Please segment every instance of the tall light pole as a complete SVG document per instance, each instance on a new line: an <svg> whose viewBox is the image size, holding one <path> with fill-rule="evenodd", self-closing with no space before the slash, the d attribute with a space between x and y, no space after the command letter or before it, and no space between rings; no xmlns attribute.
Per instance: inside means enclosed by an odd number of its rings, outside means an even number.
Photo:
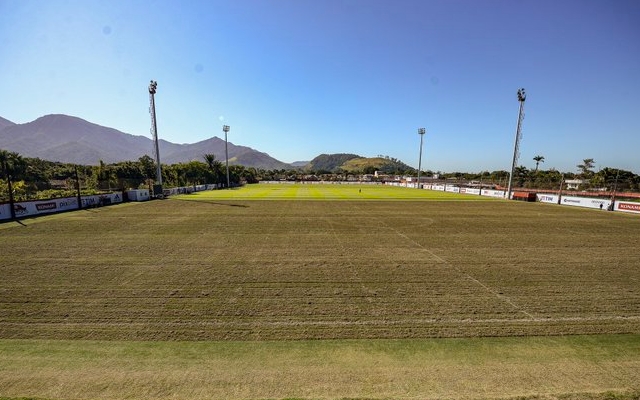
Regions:
<svg viewBox="0 0 640 400"><path fill-rule="evenodd" d="M507 199L511 199L511 195L513 178L517 164L519 156L519 145L522 135L522 122L524 118L524 103L526 99L526 96L524 88L520 88L517 92L518 100L520 103L516 134L515 139L514 150L511 169L508 186L507 195Z"/></svg>
<svg viewBox="0 0 640 400"><path fill-rule="evenodd" d="M423 143L423 139L424 135L426 132L425 128L420 128L418 129L418 133L420 136L420 147L419 158L418 179L417 188L420 189L420 184L421 164L422 153Z"/></svg>
<svg viewBox="0 0 640 400"><path fill-rule="evenodd" d="M227 134L229 131L230 127L227 125L223 125L223 131L225 135L225 149L226 169L227 189L231 188L230 187L229 168L228 153L228 149Z"/></svg>
<svg viewBox="0 0 640 400"><path fill-rule="evenodd" d="M162 180L160 159L159 152L159 147L157 131L157 127L155 107L155 101L154 97L156 92L157 86L157 81L151 80L149 85L150 105L150 111L152 123L152 127L151 127L154 144L156 163L156 180L158 185L160 185L160 192L161 190ZM157 193L153 194L157 196Z"/></svg>

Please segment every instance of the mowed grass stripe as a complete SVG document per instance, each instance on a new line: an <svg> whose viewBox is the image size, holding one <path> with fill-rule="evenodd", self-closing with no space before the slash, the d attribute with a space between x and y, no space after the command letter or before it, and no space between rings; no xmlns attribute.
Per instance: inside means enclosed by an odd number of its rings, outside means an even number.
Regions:
<svg viewBox="0 0 640 400"><path fill-rule="evenodd" d="M612 336L594 336L418 340L255 342L135 342L0 340L0 396L34 396L53 399L76 398L108 398L271 399L297 398L332 399L338 398L399 399L467 398L472 399L511 398L536 394L540 396L530 398L635 399L640 393L640 335L616 335Z"/></svg>
<svg viewBox="0 0 640 400"><path fill-rule="evenodd" d="M245 186L228 190L206 191L193 193L188 195L182 195L181 198L191 200L284 200L367 200L390 201L398 200L405 201L441 200L454 201L496 201L497 199L484 196L470 195L462 195L457 193L423 190L385 185L335 184L324 184L264 183Z"/></svg>

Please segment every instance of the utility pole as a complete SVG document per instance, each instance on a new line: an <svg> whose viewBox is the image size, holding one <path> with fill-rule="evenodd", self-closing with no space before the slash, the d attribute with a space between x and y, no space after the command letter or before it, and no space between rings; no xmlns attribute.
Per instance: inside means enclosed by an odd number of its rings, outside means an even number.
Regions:
<svg viewBox="0 0 640 400"><path fill-rule="evenodd" d="M522 137L522 124L524 117L524 103L526 99L526 96L524 88L520 88L517 92L518 100L520 104L517 125L514 148L511 170L509 179L507 195L507 199L511 199L511 195L513 178L517 164L519 156L519 147L520 141Z"/></svg>

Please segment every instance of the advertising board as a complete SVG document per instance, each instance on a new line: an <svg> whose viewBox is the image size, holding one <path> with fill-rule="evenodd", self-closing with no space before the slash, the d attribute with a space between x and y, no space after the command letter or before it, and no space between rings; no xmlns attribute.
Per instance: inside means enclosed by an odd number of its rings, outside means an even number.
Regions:
<svg viewBox="0 0 640 400"><path fill-rule="evenodd" d="M146 201L150 199L150 193L148 189L138 189L134 190L129 190L125 193L127 194L127 198L131 201Z"/></svg>
<svg viewBox="0 0 640 400"><path fill-rule="evenodd" d="M116 203L122 203L122 193L109 193L109 194L86 196L82 196L82 207L84 208L101 206Z"/></svg>
<svg viewBox="0 0 640 400"><path fill-rule="evenodd" d="M537 197L537 201L544 203L549 203L558 204L559 197L558 195L550 194L537 194L536 197Z"/></svg>
<svg viewBox="0 0 640 400"><path fill-rule="evenodd" d="M505 197L505 193L504 191L488 189L482 189L482 191L481 195L486 196L492 197L503 198Z"/></svg>
<svg viewBox="0 0 640 400"><path fill-rule="evenodd" d="M447 185L445 190L446 192L459 193L460 189L458 186Z"/></svg>
<svg viewBox="0 0 640 400"><path fill-rule="evenodd" d="M613 208L617 211L629 212L634 213L640 213L640 203L635 202L621 201L616 201L615 204L615 208Z"/></svg>
<svg viewBox="0 0 640 400"><path fill-rule="evenodd" d="M567 196L562 196L561 200L561 204L564 205L583 207L590 208L607 210L611 206L611 201L606 199L592 198L583 197Z"/></svg>
<svg viewBox="0 0 640 400"><path fill-rule="evenodd" d="M445 191L445 185L435 184L436 185L432 185L432 190L439 191Z"/></svg>
<svg viewBox="0 0 640 400"><path fill-rule="evenodd" d="M0 220L7 219L11 218L9 204L0 204Z"/></svg>
<svg viewBox="0 0 640 400"><path fill-rule="evenodd" d="M477 188L460 188L460 193L463 194L467 194L480 195L481 190Z"/></svg>

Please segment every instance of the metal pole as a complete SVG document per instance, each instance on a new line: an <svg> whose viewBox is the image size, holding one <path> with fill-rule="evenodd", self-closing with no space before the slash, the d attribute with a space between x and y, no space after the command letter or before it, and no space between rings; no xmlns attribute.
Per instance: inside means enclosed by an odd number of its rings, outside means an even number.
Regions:
<svg viewBox="0 0 640 400"><path fill-rule="evenodd" d="M228 147L227 134L229 131L230 127L227 125L223 125L223 131L225 134L225 149L226 169L227 189L231 188L230 187L229 167L228 154Z"/></svg>
<svg viewBox="0 0 640 400"><path fill-rule="evenodd" d="M564 178L565 178L564 174L562 174L560 182L560 185L558 195L558 204L561 204L562 194L563 186L564 182Z"/></svg>
<svg viewBox="0 0 640 400"><path fill-rule="evenodd" d="M616 176L614 184L613 193L611 199L610 211L613 211L615 208L615 199L617 188L618 181L619 175L619 169L617 169Z"/></svg>
<svg viewBox="0 0 640 400"><path fill-rule="evenodd" d="M152 121L152 131L155 146L156 166L156 180L160 186L162 184L161 165L160 163L159 148L157 131L157 127L155 107L155 101L154 96L156 92L157 82L152 80L150 83L149 88L151 108L150 110Z"/></svg>
<svg viewBox="0 0 640 400"><path fill-rule="evenodd" d="M511 170L508 185L507 195L507 199L511 199L511 195L513 178L517 164L519 155L519 145L522 134L521 131L522 122L524 114L523 115L524 104L526 97L524 88L520 88L517 93L518 97L518 101L520 102L519 113L516 132L514 148Z"/></svg>
<svg viewBox="0 0 640 400"><path fill-rule="evenodd" d="M423 143L423 137L426 131L425 128L420 128L418 129L418 133L420 136L420 145L419 160L418 177L417 188L420 189L420 184L421 164L422 153Z"/></svg>
<svg viewBox="0 0 640 400"><path fill-rule="evenodd" d="M2 162L2 166L7 179L7 186L9 198L10 211L11 219L14 220L16 219L15 208L14 204L15 202L13 194L12 181L12 177L9 170L8 161L9 154L8 151L5 155L8 159L0 159Z"/></svg>
<svg viewBox="0 0 640 400"><path fill-rule="evenodd" d="M81 193L80 186L78 170L78 166L76 165L74 165L75 176L76 182L77 199L78 205L78 209L82 209Z"/></svg>

